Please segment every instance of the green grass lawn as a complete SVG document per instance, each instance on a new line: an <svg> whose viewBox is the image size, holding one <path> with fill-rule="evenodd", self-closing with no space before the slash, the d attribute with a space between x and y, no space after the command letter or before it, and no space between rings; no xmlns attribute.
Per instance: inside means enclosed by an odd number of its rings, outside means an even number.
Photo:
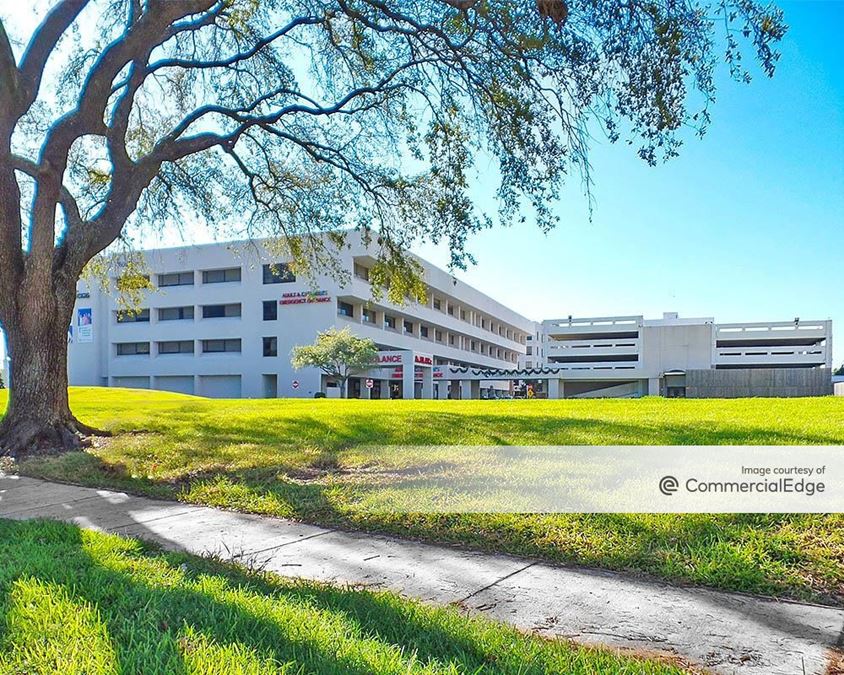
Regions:
<svg viewBox="0 0 844 675"><path fill-rule="evenodd" d="M180 554L165 554L140 542L48 521L0 521L0 673L60 673L64 675L138 673L147 675L309 673L351 675L437 673L607 673L666 674L683 672L679 667L656 660L636 659L611 652L526 636L511 628L480 619L468 619L452 608L431 608L388 593L346 589L286 580L273 575L254 573L206 559Z"/></svg>
<svg viewBox="0 0 844 675"><path fill-rule="evenodd" d="M279 515L316 523L380 532L592 566L645 573L673 581L839 604L844 603L844 515L642 515L418 514L376 513L360 508L357 498L360 474L377 475L383 467L384 489L389 489L389 470L430 460L425 454L408 455L397 448L394 458L369 452L365 445L504 444L844 444L844 398L795 399L693 400L433 401L282 400L216 401L160 393L99 389L73 389L72 406L81 419L119 434L93 451L25 462L20 469L26 474L259 513ZM463 465L471 468L471 456L462 458Z"/></svg>

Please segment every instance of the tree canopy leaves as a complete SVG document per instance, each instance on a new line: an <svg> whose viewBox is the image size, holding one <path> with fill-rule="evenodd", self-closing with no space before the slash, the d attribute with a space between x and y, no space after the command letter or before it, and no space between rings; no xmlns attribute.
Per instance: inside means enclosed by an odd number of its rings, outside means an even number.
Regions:
<svg viewBox="0 0 844 675"><path fill-rule="evenodd" d="M773 73L785 28L780 10L749 0L599 0L516 2L502 0L172 0L52 0L33 35L19 34L12 20L0 24L0 288L20 285L26 260L46 278L68 285L91 258L139 225L189 229L194 220L238 236L274 235L298 241L295 254L329 270L343 241L310 235L356 228L374 243L385 269L401 270L405 248L415 242L446 242L456 267L468 263L467 237L494 222L512 224L531 219L547 230L557 222L552 207L571 172L589 181L589 136L599 131L634 144L650 164L677 153L686 125L704 132L715 93L714 70L723 50L734 78L749 79L741 49L750 45L764 73ZM471 192L480 163L497 182L498 213L477 208Z"/></svg>

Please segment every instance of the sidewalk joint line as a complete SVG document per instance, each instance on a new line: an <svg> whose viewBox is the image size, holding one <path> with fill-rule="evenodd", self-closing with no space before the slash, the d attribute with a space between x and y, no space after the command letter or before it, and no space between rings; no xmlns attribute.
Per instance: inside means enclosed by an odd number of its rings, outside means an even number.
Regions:
<svg viewBox="0 0 844 675"><path fill-rule="evenodd" d="M311 539L329 534L333 532L333 530L326 530L326 531L313 534L306 536L294 541L285 542L277 545L253 551L245 551L233 557L235 558L240 558L247 555L256 555L276 550L288 546L297 544Z"/></svg>
<svg viewBox="0 0 844 675"><path fill-rule="evenodd" d="M525 571L538 563L534 561L496 580L482 588L455 602L458 604L461 604L498 584L519 574Z"/></svg>

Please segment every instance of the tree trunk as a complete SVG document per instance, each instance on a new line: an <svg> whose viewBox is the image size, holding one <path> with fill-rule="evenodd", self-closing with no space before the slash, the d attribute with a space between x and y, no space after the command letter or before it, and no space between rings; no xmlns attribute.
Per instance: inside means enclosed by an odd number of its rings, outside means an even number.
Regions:
<svg viewBox="0 0 844 675"><path fill-rule="evenodd" d="M9 403L5 418L0 423L0 454L20 458L28 455L52 453L78 449L88 444L88 436L99 432L79 422L71 413L68 401L67 350L67 333L72 305L68 311L59 310L56 302L47 302L31 307L29 316L18 316L4 322L11 361L9 389Z"/></svg>

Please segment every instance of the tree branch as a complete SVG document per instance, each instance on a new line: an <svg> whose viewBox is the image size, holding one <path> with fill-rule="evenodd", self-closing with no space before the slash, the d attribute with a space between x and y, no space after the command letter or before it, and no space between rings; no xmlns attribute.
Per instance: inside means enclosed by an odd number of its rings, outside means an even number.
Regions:
<svg viewBox="0 0 844 675"><path fill-rule="evenodd" d="M454 8L462 11L466 11L474 8L478 4L480 0L440 0L450 6Z"/></svg>
<svg viewBox="0 0 844 675"><path fill-rule="evenodd" d="M0 132L4 135L10 135L14 124L11 113L12 108L18 95L19 76L11 44L5 29L2 19L0 19Z"/></svg>
<svg viewBox="0 0 844 675"><path fill-rule="evenodd" d="M133 163L120 173L113 175L109 192L102 208L98 214L89 220L81 219L69 227L58 253L61 263L59 272L71 278L79 275L88 261L101 252L118 238L127 220L135 210L141 195L148 186L160 169L160 164L148 162L139 164Z"/></svg>
<svg viewBox="0 0 844 675"><path fill-rule="evenodd" d="M7 146L0 154L0 306L11 300L12 296L11 290L19 285L23 270L22 240L21 236L20 189L12 168L6 159L9 155Z"/></svg>
<svg viewBox="0 0 844 675"><path fill-rule="evenodd" d="M323 22L324 18L316 17L299 17L273 33L259 40L249 49L227 57L210 61L203 61L179 58L164 59L151 63L148 67L147 72L152 73L164 68L173 67L198 70L214 68L228 68L253 57L298 26L307 25L315 25Z"/></svg>
<svg viewBox="0 0 844 675"><path fill-rule="evenodd" d="M18 114L23 114L32 104L37 97L46 64L61 37L91 0L61 0L46 16L33 35L24 53L20 66L21 82L20 91L22 98L19 102Z"/></svg>
<svg viewBox="0 0 844 675"><path fill-rule="evenodd" d="M68 227L80 224L83 220L75 198L67 187L62 185L60 189L60 198L59 202L63 210ZM13 169L27 175L34 180L37 180L39 175L39 166L35 163L21 156L13 155L11 158L11 164Z"/></svg>
<svg viewBox="0 0 844 675"><path fill-rule="evenodd" d="M145 14L105 48L89 72L82 88L77 107L58 121L49 131L42 147L40 163L45 169L36 185L30 239L30 249L33 268L42 276L48 272L53 260L55 208L59 201L60 183L67 167L68 155L73 144L80 137L91 134L108 135L108 130L103 119L115 78L124 67L140 55L145 55L168 38L168 28L175 21L209 9L217 0L169 0L165 3L157 3L157 10ZM64 0L63 5L68 5L75 0ZM124 186L131 192L133 186ZM118 180L115 173L112 182Z"/></svg>

